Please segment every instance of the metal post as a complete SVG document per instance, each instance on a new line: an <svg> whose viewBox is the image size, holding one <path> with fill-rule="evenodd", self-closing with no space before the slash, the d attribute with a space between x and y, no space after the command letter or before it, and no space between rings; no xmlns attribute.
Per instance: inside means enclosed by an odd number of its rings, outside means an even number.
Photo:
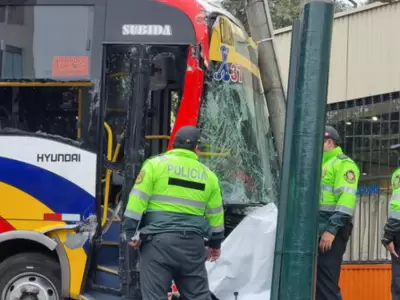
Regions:
<svg viewBox="0 0 400 300"><path fill-rule="evenodd" d="M282 173L280 185L280 198L278 204L278 216L276 237L275 244L275 249L271 296L271 300L278 300L283 247L284 237L284 231L286 220L287 199L288 191L287 187L289 178L291 162L290 160L291 156L292 141L294 114L294 105L295 87L297 75L300 40L300 20L294 20L292 27L292 34L290 60L289 71L289 76L287 92L287 105L285 123L285 131L282 164L282 169L288 170Z"/></svg>
<svg viewBox="0 0 400 300"><path fill-rule="evenodd" d="M328 86L330 54L333 22L334 6L333 1L325 0L310 0L305 4L301 31L299 63L296 84L296 88L292 129L292 146L290 152L290 170L284 168L283 172L288 172L286 226L284 233L283 251L279 295L279 300L309 300L315 298L315 270L317 243L318 216L322 155L323 133L324 127Z"/></svg>

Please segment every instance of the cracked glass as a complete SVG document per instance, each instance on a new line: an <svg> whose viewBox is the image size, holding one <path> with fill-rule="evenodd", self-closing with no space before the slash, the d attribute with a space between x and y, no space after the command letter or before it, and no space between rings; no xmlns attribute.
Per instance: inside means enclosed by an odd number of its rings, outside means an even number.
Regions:
<svg viewBox="0 0 400 300"><path fill-rule="evenodd" d="M217 80L214 75L218 72L219 64L214 62L206 77L202 104L199 119L199 124L206 142L202 149L206 154L201 159L219 178L225 204L264 204L276 200L276 174L275 165L276 155L272 140L268 118L268 112L259 79L249 72L242 72L240 82Z"/></svg>

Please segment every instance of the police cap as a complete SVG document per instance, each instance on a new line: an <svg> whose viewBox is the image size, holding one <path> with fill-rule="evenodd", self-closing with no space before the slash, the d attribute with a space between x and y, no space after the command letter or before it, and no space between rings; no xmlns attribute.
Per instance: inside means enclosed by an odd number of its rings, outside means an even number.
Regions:
<svg viewBox="0 0 400 300"><path fill-rule="evenodd" d="M174 148L180 148L192 150L198 145L201 143L201 133L200 129L193 126L184 126L179 129L176 134L175 137L173 145Z"/></svg>
<svg viewBox="0 0 400 300"><path fill-rule="evenodd" d="M324 138L327 139L331 139L338 143L339 139L339 134L335 128L331 126L327 125L326 127L325 125L325 129Z"/></svg>
<svg viewBox="0 0 400 300"><path fill-rule="evenodd" d="M400 144L395 144L391 146L390 149L391 150L396 150L400 151Z"/></svg>

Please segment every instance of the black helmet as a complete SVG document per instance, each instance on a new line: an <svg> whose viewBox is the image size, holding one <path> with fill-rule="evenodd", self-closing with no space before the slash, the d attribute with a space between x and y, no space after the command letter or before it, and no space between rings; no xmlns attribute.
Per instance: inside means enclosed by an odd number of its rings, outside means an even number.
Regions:
<svg viewBox="0 0 400 300"><path fill-rule="evenodd" d="M185 126L180 128L177 132L173 143L173 147L176 148L181 148L185 149L192 150L198 145L201 143L201 130L193 126Z"/></svg>
<svg viewBox="0 0 400 300"><path fill-rule="evenodd" d="M327 139L331 139L338 143L339 139L339 134L335 128L331 126L327 125L326 127L325 125L325 129L324 138Z"/></svg>

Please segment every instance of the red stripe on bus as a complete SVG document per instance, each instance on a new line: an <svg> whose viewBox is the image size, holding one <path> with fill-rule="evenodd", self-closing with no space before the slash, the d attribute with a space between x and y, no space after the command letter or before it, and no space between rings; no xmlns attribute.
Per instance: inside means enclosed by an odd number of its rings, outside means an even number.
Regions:
<svg viewBox="0 0 400 300"><path fill-rule="evenodd" d="M45 213L43 219L43 220L50 221L61 221L62 219L62 214L56 213Z"/></svg>
<svg viewBox="0 0 400 300"><path fill-rule="evenodd" d="M14 230L15 228L8 222L0 216L0 233L2 233Z"/></svg>

